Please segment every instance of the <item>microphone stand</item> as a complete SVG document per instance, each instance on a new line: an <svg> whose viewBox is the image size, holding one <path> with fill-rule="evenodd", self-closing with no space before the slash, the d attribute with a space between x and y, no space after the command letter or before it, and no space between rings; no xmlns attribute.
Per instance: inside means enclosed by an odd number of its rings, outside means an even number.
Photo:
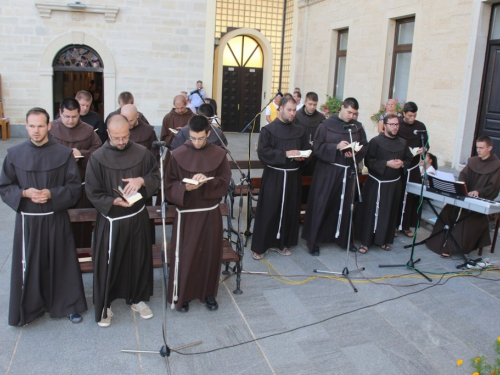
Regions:
<svg viewBox="0 0 500 375"><path fill-rule="evenodd" d="M274 98L279 94L279 90L278 93L274 96L272 98L255 116L244 128L240 133L244 133L247 129L251 128L248 139L248 163L246 179L249 191L247 198L247 226L246 230L244 234L246 238L244 246L248 245L248 240L252 233L250 230L251 224L252 209L251 198L250 192L252 191L253 187L251 183L251 176L250 178L251 166L250 154L251 144L251 140L253 132L253 127L251 127L252 124L262 113L274 100Z"/></svg>
<svg viewBox="0 0 500 375"><path fill-rule="evenodd" d="M389 265L379 265L379 268L398 267L404 267L412 270L420 274L430 282L433 280L419 270L415 268L415 264L421 261L421 259L414 260L414 252L416 244L415 242L422 215L423 199L423 193L424 185L427 181L426 162L426 152L424 136L424 132L421 132L420 134L422 149L422 155L424 162L424 178L421 185L419 200L420 203L417 210L417 227L414 235L412 241L410 257L409 261L405 264ZM406 248L410 246L410 245L404 247Z"/></svg>
<svg viewBox="0 0 500 375"><path fill-rule="evenodd" d="M220 142L222 147L235 165L240 173L240 183L236 185L243 187L245 180L248 184L248 180L240 167L232 155L231 151L226 146L217 132L215 126L210 122L211 129L216 135ZM238 236L237 248L237 252L240 258L238 267L242 270L242 261L244 254L244 249L242 249L241 244L243 243L239 229L239 217L238 219L238 227L236 233L237 238ZM233 191L230 195L231 205L231 216L227 218L231 221L233 210L234 202L234 181L231 179L232 186L230 187ZM215 115L213 118L209 118L209 122L211 119L215 120L219 128L222 128ZM230 234L235 232L228 226L227 230L228 234L228 238L230 239ZM242 208L242 196L240 195L240 207L239 215L241 214ZM238 288L233 292L236 294L242 294L243 292ZM222 274L228 274L228 271L223 271ZM242 195L242 188L240 191Z"/></svg>
<svg viewBox="0 0 500 375"><path fill-rule="evenodd" d="M314 269L313 272L317 273L321 273L339 275L347 279L353 289L357 294L358 290L352 282L349 276L351 272L357 272L364 271L365 267L358 268L351 271L349 271L348 264L349 258L351 237L354 206L355 187L357 186L359 198L359 202L362 202L362 198L360 192L360 188L358 176L358 171L354 147L352 147L352 157L354 165L354 171L351 171L351 176L348 178L355 178L355 182L352 186L351 191L350 216L349 225L348 239L346 247L346 254L345 265L342 272L337 272ZM351 145L353 144L352 131L352 124L348 124L343 127L348 128Z"/></svg>
<svg viewBox="0 0 500 375"><path fill-rule="evenodd" d="M164 358L167 366L167 373L171 374L170 366L168 358L173 350L174 352L180 350L193 346L201 344L202 341L195 342L173 349L170 348L167 343L167 330L166 307L167 303L166 298L168 279L167 249L166 232L166 222L167 204L164 192L164 175L163 160L168 148L160 143L159 145L160 161L160 176L161 186L160 186L163 199L161 203L162 231L163 240L162 244L163 248L162 259L163 263L162 290L162 308L163 318L162 325L163 345L159 351L149 350L134 350L122 349L121 353L133 353L158 354Z"/></svg>

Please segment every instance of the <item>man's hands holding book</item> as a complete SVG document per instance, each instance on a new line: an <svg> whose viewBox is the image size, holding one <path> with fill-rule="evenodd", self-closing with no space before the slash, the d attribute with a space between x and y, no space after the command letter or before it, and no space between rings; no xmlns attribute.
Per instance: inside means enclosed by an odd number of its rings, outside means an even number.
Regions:
<svg viewBox="0 0 500 375"><path fill-rule="evenodd" d="M207 178L204 174L200 173L196 174L190 179L198 182L198 184L195 184L187 182L186 183L185 185L186 191L191 191L199 188L204 184L206 183L209 178ZM187 180L189 181L189 179L185 179Z"/></svg>

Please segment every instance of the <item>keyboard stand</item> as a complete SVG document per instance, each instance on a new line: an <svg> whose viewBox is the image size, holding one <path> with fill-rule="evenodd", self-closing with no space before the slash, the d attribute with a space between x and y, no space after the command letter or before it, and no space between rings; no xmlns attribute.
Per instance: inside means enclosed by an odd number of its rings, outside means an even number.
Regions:
<svg viewBox="0 0 500 375"><path fill-rule="evenodd" d="M441 217L430 200L428 198L424 198L429 205L439 221L443 225L443 229L437 232L425 239L415 244L415 246L421 245L426 243L429 239L434 237L438 235L443 232L447 232L446 233L443 244L448 240L448 236L452 240L456 248L463 259L464 263L456 266L457 270L465 267L468 265L472 266L476 266L478 262L482 260L482 258L473 259L466 257L456 240L451 232L458 223L464 220L471 215L471 211L467 210L468 212L463 217L459 219L454 221L451 226L447 225ZM408 248L413 245L407 245L403 248Z"/></svg>

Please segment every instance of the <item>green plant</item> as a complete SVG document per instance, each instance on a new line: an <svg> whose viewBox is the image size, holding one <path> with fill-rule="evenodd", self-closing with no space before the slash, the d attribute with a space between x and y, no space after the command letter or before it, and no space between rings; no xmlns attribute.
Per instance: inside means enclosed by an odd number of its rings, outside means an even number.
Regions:
<svg viewBox="0 0 500 375"><path fill-rule="evenodd" d="M327 118L334 114L338 114L341 108L342 102L340 99L327 95L327 99L325 103L320 106L320 111L324 113L324 114Z"/></svg>
<svg viewBox="0 0 500 375"><path fill-rule="evenodd" d="M480 356L472 358L471 357L470 364L474 371L471 375L500 375L500 357L496 357L494 364L487 362L486 356ZM499 336L494 346L496 355L500 356L500 338ZM462 365L463 360L458 360L457 363L458 366Z"/></svg>
<svg viewBox="0 0 500 375"><path fill-rule="evenodd" d="M378 123L380 116L386 112L386 107L385 105L381 105L380 109L375 113L371 116L371 120L372 120L374 124L378 124ZM403 110L405 102L399 102L398 99L393 99L396 103L396 113L403 115Z"/></svg>

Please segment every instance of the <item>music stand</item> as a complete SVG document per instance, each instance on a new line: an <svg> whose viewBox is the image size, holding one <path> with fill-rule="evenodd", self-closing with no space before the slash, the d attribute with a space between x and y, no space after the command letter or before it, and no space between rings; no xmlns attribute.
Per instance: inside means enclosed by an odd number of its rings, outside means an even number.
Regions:
<svg viewBox="0 0 500 375"><path fill-rule="evenodd" d="M413 237L411 245L404 246L405 249L411 246L411 250L410 257L409 261L405 264L389 265L379 265L379 268L400 267L404 267L412 270L418 273L425 278L430 282L433 280L419 270L415 268L415 264L421 261L421 259L414 260L414 252L416 244L415 245L416 237L416 232ZM422 215L423 199L424 182L422 182L420 192L420 198L419 196L420 203L417 210L417 232L420 225L421 217ZM428 176L426 170L427 169L426 162L426 149L425 144L424 133L420 133L421 141L422 153L422 157L424 161L424 181L426 181Z"/></svg>
<svg viewBox="0 0 500 375"><path fill-rule="evenodd" d="M355 156L355 151L353 146L352 150L354 169L351 173L350 178L356 178L355 182L352 184L351 193L350 215L349 226L348 239L346 249L346 254L345 265L342 272L337 272L314 269L313 272L318 273L322 273L338 275L343 277L347 279L353 289L357 294L358 290L352 282L349 276L351 272L357 272L364 271L366 267L357 268L349 272L348 265L350 249L350 244L352 231L352 227L354 204L355 188L357 187L358 191L359 201L360 203L362 200L359 183L358 174L357 164ZM352 131L352 124L344 125L344 128L348 126L351 146L353 144Z"/></svg>
<svg viewBox="0 0 500 375"><path fill-rule="evenodd" d="M252 125L262 113L274 100L281 93L278 89L278 93L274 95L271 99L255 116L252 120L250 120L240 133L241 135L249 129L250 129L249 133L248 142L248 160L247 173L246 177L242 178L240 185L246 180L249 191L247 198L247 227L244 233L245 237L245 241L244 246L247 246L249 238L252 234L250 230L251 224L252 206L250 193L253 188L250 175L251 169L250 151L251 147L251 140L254 130L255 123L252 127Z"/></svg>

